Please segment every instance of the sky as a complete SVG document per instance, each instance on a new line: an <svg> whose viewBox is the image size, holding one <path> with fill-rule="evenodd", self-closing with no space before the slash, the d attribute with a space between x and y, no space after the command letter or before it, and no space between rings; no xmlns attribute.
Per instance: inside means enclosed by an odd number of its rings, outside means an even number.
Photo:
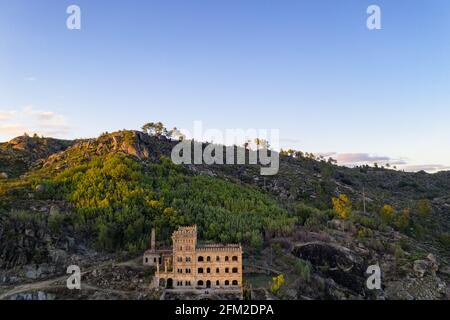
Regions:
<svg viewBox="0 0 450 320"><path fill-rule="evenodd" d="M446 0L347 0L343 1L327 0L126 0L26 0L0 0L0 141L6 141L25 132L63 138L83 138L123 129L138 129L148 121L161 121L168 127L192 129L194 121L202 121L204 128L227 129L280 129L280 147L330 155L344 165L367 163L391 163L402 169L416 171L423 169L431 172L450 169L450 2ZM81 8L81 30L70 30L66 27L67 7L74 4ZM381 30L369 30L366 25L368 5L377 4L381 10Z"/></svg>

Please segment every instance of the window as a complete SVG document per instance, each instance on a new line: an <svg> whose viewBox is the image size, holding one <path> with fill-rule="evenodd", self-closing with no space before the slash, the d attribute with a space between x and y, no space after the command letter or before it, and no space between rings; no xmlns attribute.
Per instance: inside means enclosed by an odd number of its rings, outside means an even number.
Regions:
<svg viewBox="0 0 450 320"><path fill-rule="evenodd" d="M225 268L225 273L229 273L229 268Z"/></svg>
<svg viewBox="0 0 450 320"><path fill-rule="evenodd" d="M205 283L201 280L200 279L197 283L198 286L203 286L204 284Z"/></svg>
<svg viewBox="0 0 450 320"><path fill-rule="evenodd" d="M177 261L180 262L182 262L182 257L177 257Z"/></svg>
<svg viewBox="0 0 450 320"><path fill-rule="evenodd" d="M182 245L181 247L180 245L179 250L182 251L183 249Z"/></svg>
<svg viewBox="0 0 450 320"><path fill-rule="evenodd" d="M157 258L154 258L154 263L158 262L157 261Z"/></svg>
<svg viewBox="0 0 450 320"><path fill-rule="evenodd" d="M220 273L220 269L218 268L216 268L216 273Z"/></svg>
<svg viewBox="0 0 450 320"><path fill-rule="evenodd" d="M199 256L198 258L198 262L203 262L204 261L204 257L203 256Z"/></svg>
<svg viewBox="0 0 450 320"><path fill-rule="evenodd" d="M190 286L191 284L191 282L189 281L185 281L185 286Z"/></svg>
<svg viewBox="0 0 450 320"><path fill-rule="evenodd" d="M225 286L229 286L229 281L227 279L225 282Z"/></svg>
<svg viewBox="0 0 450 320"><path fill-rule="evenodd" d="M198 268L198 273L203 273L203 268Z"/></svg>
<svg viewBox="0 0 450 320"><path fill-rule="evenodd" d="M191 261L191 257L186 257L186 262L190 262Z"/></svg>
<svg viewBox="0 0 450 320"><path fill-rule="evenodd" d="M191 269L189 268L187 268L186 271L186 273L191 273Z"/></svg>
<svg viewBox="0 0 450 320"><path fill-rule="evenodd" d="M232 285L237 286L238 285L238 281L237 280L233 280L232 283Z"/></svg>
<svg viewBox="0 0 450 320"><path fill-rule="evenodd" d="M238 257L237 256L233 256L232 259L232 261L238 261Z"/></svg>
<svg viewBox="0 0 450 320"><path fill-rule="evenodd" d="M211 261L211 257L209 255L207 258L207 262L210 262Z"/></svg>
<svg viewBox="0 0 450 320"><path fill-rule="evenodd" d="M216 282L216 286L220 286L220 281L218 279Z"/></svg>
<svg viewBox="0 0 450 320"><path fill-rule="evenodd" d="M216 260L217 262L220 261L220 256L216 256Z"/></svg>
<svg viewBox="0 0 450 320"><path fill-rule="evenodd" d="M225 256L225 261L229 261L229 257L227 256Z"/></svg>
<svg viewBox="0 0 450 320"><path fill-rule="evenodd" d="M238 268L233 268L232 271L232 273L238 273Z"/></svg>
<svg viewBox="0 0 450 320"><path fill-rule="evenodd" d="M209 268L207 268L206 271L207 273L211 273L211 269Z"/></svg>
<svg viewBox="0 0 450 320"><path fill-rule="evenodd" d="M177 269L177 271L178 273L182 273L182 269Z"/></svg>
<svg viewBox="0 0 450 320"><path fill-rule="evenodd" d="M148 263L148 258L145 258L145 263Z"/></svg>

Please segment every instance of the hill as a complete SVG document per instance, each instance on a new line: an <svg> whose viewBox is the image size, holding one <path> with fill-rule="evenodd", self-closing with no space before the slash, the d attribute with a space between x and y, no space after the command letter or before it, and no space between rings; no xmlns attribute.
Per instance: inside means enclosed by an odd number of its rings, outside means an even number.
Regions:
<svg viewBox="0 0 450 320"><path fill-rule="evenodd" d="M8 286L23 282L50 277L64 273L64 267L73 262L88 266L100 261L135 256L148 247L150 228L157 226L159 245L170 245L170 233L179 225L198 224L200 238L205 241L242 242L245 247L248 273L252 274L260 269L278 270L286 275L286 282L276 294L283 298L339 299L344 298L423 298L440 299L448 297L450 228L450 173L408 173L382 168L361 167L357 168L340 167L329 161L298 155L281 154L279 175L261 177L258 165L174 165L170 160L170 153L176 142L164 136L125 130L113 133L106 133L97 138L72 141L33 137L19 137L0 146L0 278ZM368 265L377 263L383 268L383 290L374 292L365 288L365 271ZM340 201L350 209L343 215L336 204Z"/></svg>

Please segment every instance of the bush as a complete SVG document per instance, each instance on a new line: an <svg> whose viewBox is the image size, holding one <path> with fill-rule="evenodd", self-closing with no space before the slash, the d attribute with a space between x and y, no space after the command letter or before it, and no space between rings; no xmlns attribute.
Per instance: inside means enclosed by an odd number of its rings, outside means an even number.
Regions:
<svg viewBox="0 0 450 320"><path fill-rule="evenodd" d="M300 259L298 259L295 264L294 268L294 272L299 276L301 280L305 282L309 282L311 277L311 264L308 262L304 260Z"/></svg>

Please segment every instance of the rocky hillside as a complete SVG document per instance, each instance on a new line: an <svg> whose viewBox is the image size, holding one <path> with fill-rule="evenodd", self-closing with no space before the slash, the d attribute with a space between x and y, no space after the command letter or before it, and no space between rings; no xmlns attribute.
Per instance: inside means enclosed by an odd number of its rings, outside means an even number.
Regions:
<svg viewBox="0 0 450 320"><path fill-rule="evenodd" d="M410 173L373 167L345 168L326 160L281 155L279 175L263 178L257 165L196 165L176 166L170 160L170 153L176 142L162 135L151 135L138 131L121 131L113 133L106 133L95 139L71 141L33 137L19 137L0 146L0 281L6 289L20 283L45 279L64 273L64 266L74 261L82 265L92 266L93 262L139 255L147 246L151 227L157 226L160 245L169 245L171 231L179 225L197 223L203 241L242 242L246 249L246 268L256 297L274 297L294 299L320 299L377 298L400 299L444 299L449 297L450 229L450 172L428 174L424 172ZM366 270L370 264L380 264L383 274L383 289L375 292L365 288ZM268 281L259 284L253 277L262 272L273 272L286 276L280 290L269 290ZM343 208L333 206L333 197Z"/></svg>

